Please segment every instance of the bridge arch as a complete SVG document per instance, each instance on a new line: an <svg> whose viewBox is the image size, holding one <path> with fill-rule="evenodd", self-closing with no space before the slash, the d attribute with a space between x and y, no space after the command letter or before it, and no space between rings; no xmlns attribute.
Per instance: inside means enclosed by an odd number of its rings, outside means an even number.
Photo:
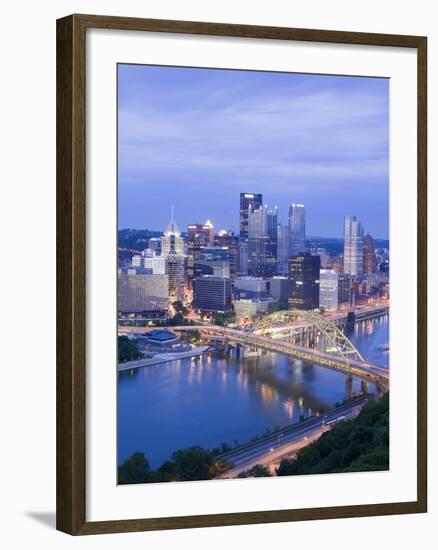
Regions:
<svg viewBox="0 0 438 550"><path fill-rule="evenodd" d="M290 310L284 310L272 313L259 320L254 324L252 332L255 334L265 335L269 330L281 323L286 327L293 324L292 322L298 319L302 319L317 329L330 345L330 352L341 356L346 360L352 359L364 362L366 361L354 345L337 325L320 314L314 311L292 309Z"/></svg>

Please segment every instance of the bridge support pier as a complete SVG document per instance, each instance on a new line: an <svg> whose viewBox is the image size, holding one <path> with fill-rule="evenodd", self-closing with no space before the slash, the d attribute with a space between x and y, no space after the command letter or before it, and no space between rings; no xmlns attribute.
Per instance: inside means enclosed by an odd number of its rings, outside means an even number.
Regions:
<svg viewBox="0 0 438 550"><path fill-rule="evenodd" d="M363 380L361 382L361 393L365 394L368 393L369 389L369 387L368 382L367 382Z"/></svg>
<svg viewBox="0 0 438 550"><path fill-rule="evenodd" d="M241 344L239 343L237 343L236 346L236 359L243 358L243 348Z"/></svg>
<svg viewBox="0 0 438 550"><path fill-rule="evenodd" d="M345 399L348 400L352 399L352 392L353 378L351 374L349 374L346 379L345 384Z"/></svg>

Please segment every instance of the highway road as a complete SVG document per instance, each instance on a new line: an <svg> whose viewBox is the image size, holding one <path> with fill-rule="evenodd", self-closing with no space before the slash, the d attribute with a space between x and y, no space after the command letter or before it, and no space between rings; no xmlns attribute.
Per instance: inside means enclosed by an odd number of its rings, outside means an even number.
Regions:
<svg viewBox="0 0 438 550"><path fill-rule="evenodd" d="M250 469L257 464L267 464L276 460L280 460L282 456L293 454L321 436L326 431L332 427L341 419L346 419L358 414L366 402L371 399L371 395L364 395L349 402L327 413L287 427L251 443L246 444L221 455L218 457L232 464L232 468L219 477L224 478L236 477L240 472Z"/></svg>

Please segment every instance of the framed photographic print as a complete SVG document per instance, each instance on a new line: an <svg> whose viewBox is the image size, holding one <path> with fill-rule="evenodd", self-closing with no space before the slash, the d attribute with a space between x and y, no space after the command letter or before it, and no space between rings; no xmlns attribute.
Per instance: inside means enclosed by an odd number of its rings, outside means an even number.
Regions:
<svg viewBox="0 0 438 550"><path fill-rule="evenodd" d="M426 159L426 37L81 15L73 15L57 21L57 343L57 528L73 535L423 512L427 509L426 382Z"/></svg>

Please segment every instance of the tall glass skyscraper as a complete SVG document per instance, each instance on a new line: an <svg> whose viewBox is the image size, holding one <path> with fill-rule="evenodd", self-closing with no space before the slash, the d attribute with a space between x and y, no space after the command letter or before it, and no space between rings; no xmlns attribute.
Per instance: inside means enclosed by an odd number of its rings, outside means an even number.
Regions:
<svg viewBox="0 0 438 550"><path fill-rule="evenodd" d="M250 207L248 214L248 272L250 275L266 277L270 276L276 273L277 267L277 206L270 210L267 205L253 209Z"/></svg>
<svg viewBox="0 0 438 550"><path fill-rule="evenodd" d="M287 274L288 270L288 261L290 253L290 248L289 227L285 225L278 224L277 229L277 272L283 274Z"/></svg>
<svg viewBox="0 0 438 550"><path fill-rule="evenodd" d="M220 230L214 238L214 242L215 246L227 247L229 254L230 272L230 276L233 280L240 271L239 266L239 237L230 231Z"/></svg>
<svg viewBox="0 0 438 550"><path fill-rule="evenodd" d="M305 208L303 204L292 203L290 207L288 220L289 224L290 244L290 256L301 254L305 253Z"/></svg>
<svg viewBox="0 0 438 550"><path fill-rule="evenodd" d="M255 210L261 207L263 203L263 194L245 193L240 193L240 235L241 239L248 239L248 221L249 209Z"/></svg>
<svg viewBox="0 0 438 550"><path fill-rule="evenodd" d="M208 219L204 224L194 223L196 224L189 224L187 234L188 234L187 245L188 252L187 273L187 277L190 285L194 276L194 263L199 260L202 249L207 246L211 246L213 243L213 233L214 229L213 226Z"/></svg>
<svg viewBox="0 0 438 550"><path fill-rule="evenodd" d="M363 229L359 221L353 216L347 215L344 220L344 273L349 274L355 277L361 277L363 274Z"/></svg>

